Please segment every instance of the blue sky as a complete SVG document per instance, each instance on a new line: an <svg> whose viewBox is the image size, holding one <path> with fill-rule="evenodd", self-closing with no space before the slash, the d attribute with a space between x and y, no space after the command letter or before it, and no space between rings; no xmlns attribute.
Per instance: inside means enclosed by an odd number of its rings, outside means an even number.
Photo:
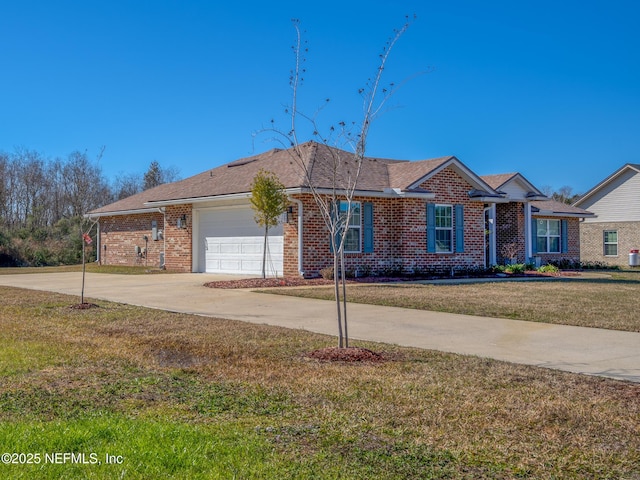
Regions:
<svg viewBox="0 0 640 480"><path fill-rule="evenodd" d="M309 43L306 80L300 92L303 110L311 114L327 97L332 100L319 119L324 128L340 121L358 121L361 117L361 100L357 92L374 72L382 45L408 14L417 14L417 20L400 40L389 61L385 82L398 82L430 68L430 73L413 78L390 100L391 108L372 125L367 154L372 156L416 160L454 154L479 175L519 171L538 187L568 185L583 193L625 163L640 161L640 3L626 0L597 1L380 1L267 2L169 1L15 1L0 0L0 151L10 152L22 146L53 157L84 149L93 157L106 145L100 165L107 176L145 171L151 161L178 168L182 177L279 146L251 135L274 119L286 129L283 105L290 102L289 72L294 63L291 48L296 37L290 19L299 17Z"/></svg>

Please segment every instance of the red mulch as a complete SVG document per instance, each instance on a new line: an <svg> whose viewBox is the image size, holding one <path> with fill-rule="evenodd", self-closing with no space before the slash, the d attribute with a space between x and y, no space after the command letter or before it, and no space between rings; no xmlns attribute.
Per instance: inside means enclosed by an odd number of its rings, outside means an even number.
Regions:
<svg viewBox="0 0 640 480"><path fill-rule="evenodd" d="M81 310L94 308L98 308L100 307L96 304L85 302L84 303L76 304L70 306L71 309L77 309Z"/></svg>
<svg viewBox="0 0 640 480"><path fill-rule="evenodd" d="M309 286L316 285L332 285L334 280L326 280L322 278L306 279L299 277L286 277L284 278L255 278L221 281L217 281L206 283L205 286L211 288L231 289L240 288L260 288L283 287Z"/></svg>
<svg viewBox="0 0 640 480"><path fill-rule="evenodd" d="M332 362L336 361L345 362L370 362L374 363L383 362L386 360L382 354L374 352L368 349L357 347L340 348L338 347L328 347L313 351L307 354L306 357L318 360L324 362Z"/></svg>

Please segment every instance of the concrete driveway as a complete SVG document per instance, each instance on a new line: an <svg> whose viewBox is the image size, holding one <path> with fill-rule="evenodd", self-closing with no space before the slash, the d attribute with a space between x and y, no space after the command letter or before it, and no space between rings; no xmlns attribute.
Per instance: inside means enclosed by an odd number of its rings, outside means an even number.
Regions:
<svg viewBox="0 0 640 480"><path fill-rule="evenodd" d="M640 383L640 333L635 333L499 319L398 308L351 304L349 308L349 333L352 340L367 340L476 356L579 373L608 377ZM224 290L205 288L203 283L223 278L218 275L196 274L116 275L88 273L86 277L85 297L112 301L166 310L300 329L336 336L335 307L334 302L255 293L244 290ZM66 273L11 275L0 275L0 285L80 295L81 272Z"/></svg>

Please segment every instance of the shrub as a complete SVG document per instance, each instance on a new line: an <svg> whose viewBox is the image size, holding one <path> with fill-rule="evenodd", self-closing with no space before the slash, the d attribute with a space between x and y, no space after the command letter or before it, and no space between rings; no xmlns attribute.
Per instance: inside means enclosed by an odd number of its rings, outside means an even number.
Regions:
<svg viewBox="0 0 640 480"><path fill-rule="evenodd" d="M556 266L551 264L547 264L542 266L538 268L538 271L542 273L557 273L561 270Z"/></svg>
<svg viewBox="0 0 640 480"><path fill-rule="evenodd" d="M507 265L504 270L505 273L514 274L523 274L525 271L525 265L523 264L513 264L511 265Z"/></svg>
<svg viewBox="0 0 640 480"><path fill-rule="evenodd" d="M333 280L334 278L334 271L333 267L325 267L327 268L320 269L319 273L323 279L329 280Z"/></svg>

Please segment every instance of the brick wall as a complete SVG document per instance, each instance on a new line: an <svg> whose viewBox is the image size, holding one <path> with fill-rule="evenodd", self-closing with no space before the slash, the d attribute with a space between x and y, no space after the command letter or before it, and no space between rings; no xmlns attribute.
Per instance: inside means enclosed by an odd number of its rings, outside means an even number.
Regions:
<svg viewBox="0 0 640 480"><path fill-rule="evenodd" d="M544 264L555 261L562 260L568 260L576 262L580 260L581 245L580 230L580 218L566 218L567 224L568 247L568 251L564 253L537 253L533 255L541 258L541 263ZM535 219L543 219L546 217L540 217L534 216ZM548 218L557 220L559 218Z"/></svg>
<svg viewBox="0 0 640 480"><path fill-rule="evenodd" d="M401 269L407 273L416 269L427 270L432 269L447 270L453 267L478 267L484 265L484 204L470 200L468 196L469 184L451 169L445 169L420 186L436 193L436 198L430 202L454 205L464 204L465 251L461 253L441 254L426 253L426 201L419 199L405 199L358 197L357 202L372 202L374 217L374 252L345 254L345 262L348 269L362 273L370 271L395 270ZM300 195L295 197L303 202L304 220L303 242L304 246L304 258L303 269L306 276L317 276L320 270L333 265L333 255L330 250L330 240L328 230L311 195ZM297 275L297 221L285 226L285 275Z"/></svg>
<svg viewBox="0 0 640 480"><path fill-rule="evenodd" d="M603 262L611 265L628 266L629 256L630 249L640 249L640 223L636 222L616 222L604 223L582 222L580 225L580 260L584 262ZM603 239L605 230L614 230L618 232L618 256L604 256L604 246Z"/></svg>
<svg viewBox="0 0 640 480"><path fill-rule="evenodd" d="M192 244L191 240L192 228L191 205L186 205L166 207L165 215L159 212L106 217L100 218L100 263L104 265L118 265L160 267L160 259L161 253L165 252L165 267L169 270L179 272L190 272L192 268ZM162 233L155 242L152 238L152 221L157 221L157 227ZM186 216L187 222L187 228L177 229L177 219ZM136 254L135 246L141 249L147 248L146 254ZM149 240L145 242L143 238L146 234Z"/></svg>
<svg viewBox="0 0 640 480"><path fill-rule="evenodd" d="M182 272L192 272L192 235L193 229L192 204L167 206L165 212L166 217L165 246L166 251L165 260L166 269L171 271ZM186 228L177 228L178 219L182 219L183 215L186 220Z"/></svg>
<svg viewBox="0 0 640 480"><path fill-rule="evenodd" d="M163 251L164 242L161 238L155 242L152 238L152 221L156 221L159 230L163 229L163 216L160 212L131 215L123 215L100 218L100 263L104 265L120 265L160 267L160 255ZM136 246L141 250L147 246L146 256L142 253L136 254ZM148 242L144 241L143 236L148 236Z"/></svg>
<svg viewBox="0 0 640 480"><path fill-rule="evenodd" d="M525 234L524 227L525 223L524 208L524 204L520 202L504 203L496 204L496 218L495 222L496 228L496 250L497 262L499 265L508 263L509 258L507 258L512 245L516 246L515 250L517 254L517 263L524 263L526 254L525 249Z"/></svg>

